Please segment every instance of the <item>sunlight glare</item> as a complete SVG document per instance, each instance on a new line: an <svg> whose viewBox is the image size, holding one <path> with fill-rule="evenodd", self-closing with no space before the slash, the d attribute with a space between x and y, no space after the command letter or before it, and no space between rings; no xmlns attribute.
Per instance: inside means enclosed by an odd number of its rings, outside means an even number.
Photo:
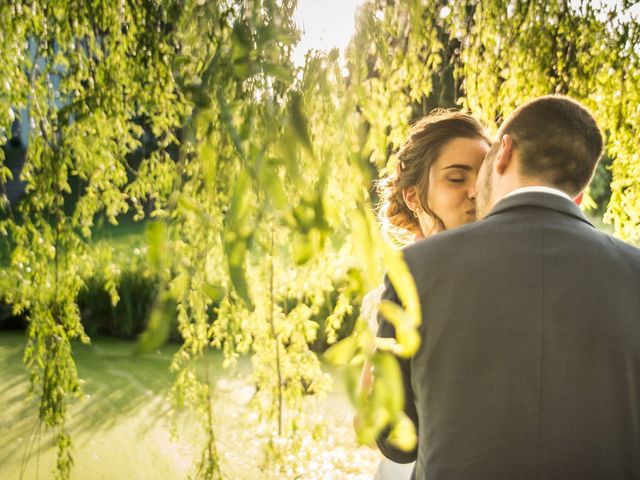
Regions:
<svg viewBox="0 0 640 480"><path fill-rule="evenodd" d="M342 57L355 29L355 15L357 7L361 4L363 0L300 0L294 16L296 22L302 33L300 41L293 53L293 61L296 66L303 66L306 53L310 50L315 50L327 52L334 48L338 48Z"/></svg>

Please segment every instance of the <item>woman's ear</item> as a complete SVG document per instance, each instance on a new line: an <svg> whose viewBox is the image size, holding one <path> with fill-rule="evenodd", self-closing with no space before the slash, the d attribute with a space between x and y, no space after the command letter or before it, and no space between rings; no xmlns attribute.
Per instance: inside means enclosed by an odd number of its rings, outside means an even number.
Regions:
<svg viewBox="0 0 640 480"><path fill-rule="evenodd" d="M421 208L421 204L419 200L417 189L415 186L412 186L402 190L404 200L406 204L409 208L411 210L416 214Z"/></svg>

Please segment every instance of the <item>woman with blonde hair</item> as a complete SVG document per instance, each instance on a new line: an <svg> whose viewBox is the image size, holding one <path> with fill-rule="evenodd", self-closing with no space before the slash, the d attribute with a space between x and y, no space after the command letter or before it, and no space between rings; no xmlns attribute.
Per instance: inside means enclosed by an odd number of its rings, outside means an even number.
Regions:
<svg viewBox="0 0 640 480"><path fill-rule="evenodd" d="M468 113L438 109L416 122L412 127L408 138L398 152L396 169L378 182L379 201L378 216L384 230L388 232L397 240L405 244L475 221L475 184L478 171L492 143L481 123ZM375 480L396 480L409 479L414 464L397 464L383 457L375 475ZM377 332L377 309L382 291L382 286L364 296L362 308L364 314L368 316L371 328ZM369 389L372 382L372 370L370 365L364 365L360 388Z"/></svg>

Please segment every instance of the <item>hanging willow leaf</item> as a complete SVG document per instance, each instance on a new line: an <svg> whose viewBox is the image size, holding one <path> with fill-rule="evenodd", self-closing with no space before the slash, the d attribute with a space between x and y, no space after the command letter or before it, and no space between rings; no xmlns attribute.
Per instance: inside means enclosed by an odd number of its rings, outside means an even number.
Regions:
<svg viewBox="0 0 640 480"><path fill-rule="evenodd" d="M416 448L418 439L415 427L412 421L404 412L401 412L398 419L388 437L390 442L398 448L404 451L410 451Z"/></svg>
<svg viewBox="0 0 640 480"><path fill-rule="evenodd" d="M301 265L309 261L315 255L320 254L324 246L325 238L325 234L314 227L305 234L298 233L294 236L293 247L294 259L297 265Z"/></svg>
<svg viewBox="0 0 640 480"><path fill-rule="evenodd" d="M362 395L360 395L360 382L362 374L362 363L357 363L355 364L346 364L346 368L344 370L345 385L347 393L352 404L357 408L362 408ZM337 363L332 361L333 365Z"/></svg>
<svg viewBox="0 0 640 480"><path fill-rule="evenodd" d="M356 428L358 439L362 444L371 444L383 431L390 423L395 429L400 422L400 428L397 432L402 442L403 447L410 444L410 440L404 432L411 431L412 425L407 426L405 421L406 417L403 410L404 404L404 391L402 375L398 362L394 355L384 352L374 352L371 358L375 376L371 391L368 395L364 392L356 405L360 406L360 412L363 416Z"/></svg>
<svg viewBox="0 0 640 480"><path fill-rule="evenodd" d="M247 246L246 241L242 239L237 238L230 242L225 242L225 251L227 258L229 273L231 281L236 292L243 301L249 310L253 310L254 306L249 293L248 283L246 277L245 265Z"/></svg>
<svg viewBox="0 0 640 480"><path fill-rule="evenodd" d="M243 223L248 221L249 210L250 206L250 197L251 177L247 171L241 171L237 179L233 192L229 212L226 219L227 225L232 228L236 228Z"/></svg>
<svg viewBox="0 0 640 480"><path fill-rule="evenodd" d="M313 257L314 251L313 245L309 242L307 237L299 235L295 237L293 245L293 252L294 260L297 265L302 265L306 263Z"/></svg>
<svg viewBox="0 0 640 480"><path fill-rule="evenodd" d="M407 316L405 317L406 323L401 324L401 327L412 328L417 328L421 322L421 309L417 290L415 282L403 257L400 251L394 249L388 244L385 241L382 246L384 260L387 267L387 274L403 306L406 310Z"/></svg>
<svg viewBox="0 0 640 480"><path fill-rule="evenodd" d="M185 272L172 279L169 285L169 291L172 298L179 299L183 296L187 289L189 285L189 278Z"/></svg>
<svg viewBox="0 0 640 480"><path fill-rule="evenodd" d="M152 221L147 224L146 231L146 236L149 247L148 250L149 259L151 263L155 268L160 269L165 265L166 253L167 229L165 223L161 221Z"/></svg>
<svg viewBox="0 0 640 480"><path fill-rule="evenodd" d="M217 98L220 109L220 118L228 134L231 139L237 153L242 160L244 157L244 151L241 136L233 122L233 117L231 108L224 95L222 89L217 89Z"/></svg>
<svg viewBox="0 0 640 480"><path fill-rule="evenodd" d="M314 205L304 200L303 200L292 210L292 214L296 222L297 227L300 232L305 233L309 232L311 229L315 227L316 219Z"/></svg>
<svg viewBox="0 0 640 480"><path fill-rule="evenodd" d="M208 297L212 300L214 304L220 303L226 294L226 290L223 286L215 285L205 282L203 288Z"/></svg>
<svg viewBox="0 0 640 480"><path fill-rule="evenodd" d="M262 64L262 66L265 73L276 78L281 81L288 84L292 81L293 75L289 69L283 66L270 63L266 62Z"/></svg>
<svg viewBox="0 0 640 480"><path fill-rule="evenodd" d="M288 200L280 177L274 167L267 162L261 169L259 175L260 184L265 193L268 200L277 210L283 210L288 204Z"/></svg>
<svg viewBox="0 0 640 480"><path fill-rule="evenodd" d="M388 394L383 397L385 406L392 416L399 414L403 410L404 404L404 391L402 375L398 361L392 354L385 352L375 352L372 360L377 378L381 379L384 386L384 391Z"/></svg>
<svg viewBox="0 0 640 480"><path fill-rule="evenodd" d="M358 348L357 340L355 336L351 336L339 341L327 349L324 353L324 357L332 364L338 366L342 366L348 364L354 356Z"/></svg>
<svg viewBox="0 0 640 480"><path fill-rule="evenodd" d="M376 287L379 282L382 275L376 261L376 257L379 251L377 248L380 243L374 236L372 229L372 225L375 220L371 218L367 211L362 208L355 210L352 216L352 233L354 240L354 244L359 247L354 251L360 261L361 265L364 265L365 281L364 285L366 290L371 290Z"/></svg>
<svg viewBox="0 0 640 480"><path fill-rule="evenodd" d="M292 180L293 184L296 188L304 188L304 183L301 176L299 164L300 158L299 150L297 144L296 136L291 125L287 125L285 129L283 140L280 146L283 163L286 169L287 176Z"/></svg>
<svg viewBox="0 0 640 480"><path fill-rule="evenodd" d="M302 94L295 92L291 95L291 99L289 109L289 118L295 134L298 141L309 154L313 155L313 150L310 137L307 117L304 112Z"/></svg>
<svg viewBox="0 0 640 480"><path fill-rule="evenodd" d="M154 307L150 315L148 326L139 338L136 347L135 352L141 354L153 352L165 343L169 337L171 326L174 321L176 312L176 303L167 292L159 296L159 300Z"/></svg>
<svg viewBox="0 0 640 480"><path fill-rule="evenodd" d="M230 208L226 221L224 236L224 244L230 278L235 290L250 311L255 307L250 296L245 267L246 254L253 230L249 223L250 197L251 178L246 171L242 171L235 185Z"/></svg>
<svg viewBox="0 0 640 480"><path fill-rule="evenodd" d="M393 351L399 355L405 357L409 357L416 353L420 345L420 336L417 331L415 324L415 317L395 303L387 300L383 300L380 305L380 312L388 322L394 326L397 345L393 345Z"/></svg>
<svg viewBox="0 0 640 480"><path fill-rule="evenodd" d="M242 21L235 21L232 32L232 53L231 57L235 73L242 78L246 78L250 73L251 67L250 54L252 50L251 39L251 34L248 25Z"/></svg>
<svg viewBox="0 0 640 480"><path fill-rule="evenodd" d="M215 192L218 158L218 153L210 138L201 145L199 154L202 161L204 177L204 183L205 187L209 192L211 194Z"/></svg>
<svg viewBox="0 0 640 480"><path fill-rule="evenodd" d="M249 293L249 288L246 276L246 272L244 266L236 265L229 263L229 273L235 290L249 311L254 311L255 306Z"/></svg>

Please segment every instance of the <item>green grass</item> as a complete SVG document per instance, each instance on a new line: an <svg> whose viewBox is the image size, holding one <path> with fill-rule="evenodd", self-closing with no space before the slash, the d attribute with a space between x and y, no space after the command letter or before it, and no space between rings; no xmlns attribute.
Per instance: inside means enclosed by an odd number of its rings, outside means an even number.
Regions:
<svg viewBox="0 0 640 480"><path fill-rule="evenodd" d="M132 355L134 343L105 339L96 341L90 346L74 345L74 355L82 380L84 397L72 403L68 424L74 443L75 466L72 473L72 479L185 479L191 473L194 462L199 456L203 438L201 428L193 414L183 412L178 419L178 438L173 442L170 437L169 402L165 396L174 378L168 369L175 346L167 345L154 354L138 356ZM37 407L33 401L28 401L28 377L21 358L25 340L22 332L0 332L0 436L0 479L18 479L23 468L24 479L51 479L55 460L55 450L51 433L37 427ZM243 379L250 369L249 362L243 359L234 371L222 370L220 354L212 353L207 360L215 388L213 404L215 413L214 427L223 463L224 478L236 480L266 478L259 468L262 458L253 420L246 404L253 391ZM334 473L331 478L352 479L369 479L379 456L373 450L356 446L350 426L352 411L339 387L337 392L322 401L309 403L309 417L326 419L326 435L305 448L310 452L303 464L308 474L300 478L311 479L326 478L327 471Z"/></svg>
<svg viewBox="0 0 640 480"><path fill-rule="evenodd" d="M130 215L118 218L118 225L112 225L106 222L102 222L94 227L91 240L93 243L102 242L108 242L112 244L116 250L126 252L133 250L135 248L140 248L146 246L145 231L147 220L137 222L132 219Z"/></svg>
<svg viewBox="0 0 640 480"><path fill-rule="evenodd" d="M146 245L145 232L146 224L146 220L137 222L132 219L132 215L128 214L118 218L118 225L114 225L110 224L100 217L92 230L91 243L109 242L115 248L117 252L127 254L135 248L141 248ZM0 268L7 268L10 263L10 255L14 245L7 238L3 237L0 241Z"/></svg>
<svg viewBox="0 0 640 480"><path fill-rule="evenodd" d="M199 433L194 421L183 423L183 438L174 444L169 438L170 426L167 421L169 408L165 395L173 380L168 368L173 348L166 348L154 355L132 356L132 344L107 340L103 340L91 346L77 345L74 349L80 377L86 381L83 386L84 396L72 405L69 428L75 443L76 467L72 478L186 478L190 466L189 457L195 458ZM21 358L24 339L22 334L3 334L0 338L0 381L4 386L0 398L2 436L6 446L0 449L0 478L19 478L24 459L27 463L23 478L50 478L55 459L55 450L51 433L41 429L38 437L37 409L33 402L26 401L28 394L28 379ZM220 359L213 355L210 361L215 370L219 371Z"/></svg>

